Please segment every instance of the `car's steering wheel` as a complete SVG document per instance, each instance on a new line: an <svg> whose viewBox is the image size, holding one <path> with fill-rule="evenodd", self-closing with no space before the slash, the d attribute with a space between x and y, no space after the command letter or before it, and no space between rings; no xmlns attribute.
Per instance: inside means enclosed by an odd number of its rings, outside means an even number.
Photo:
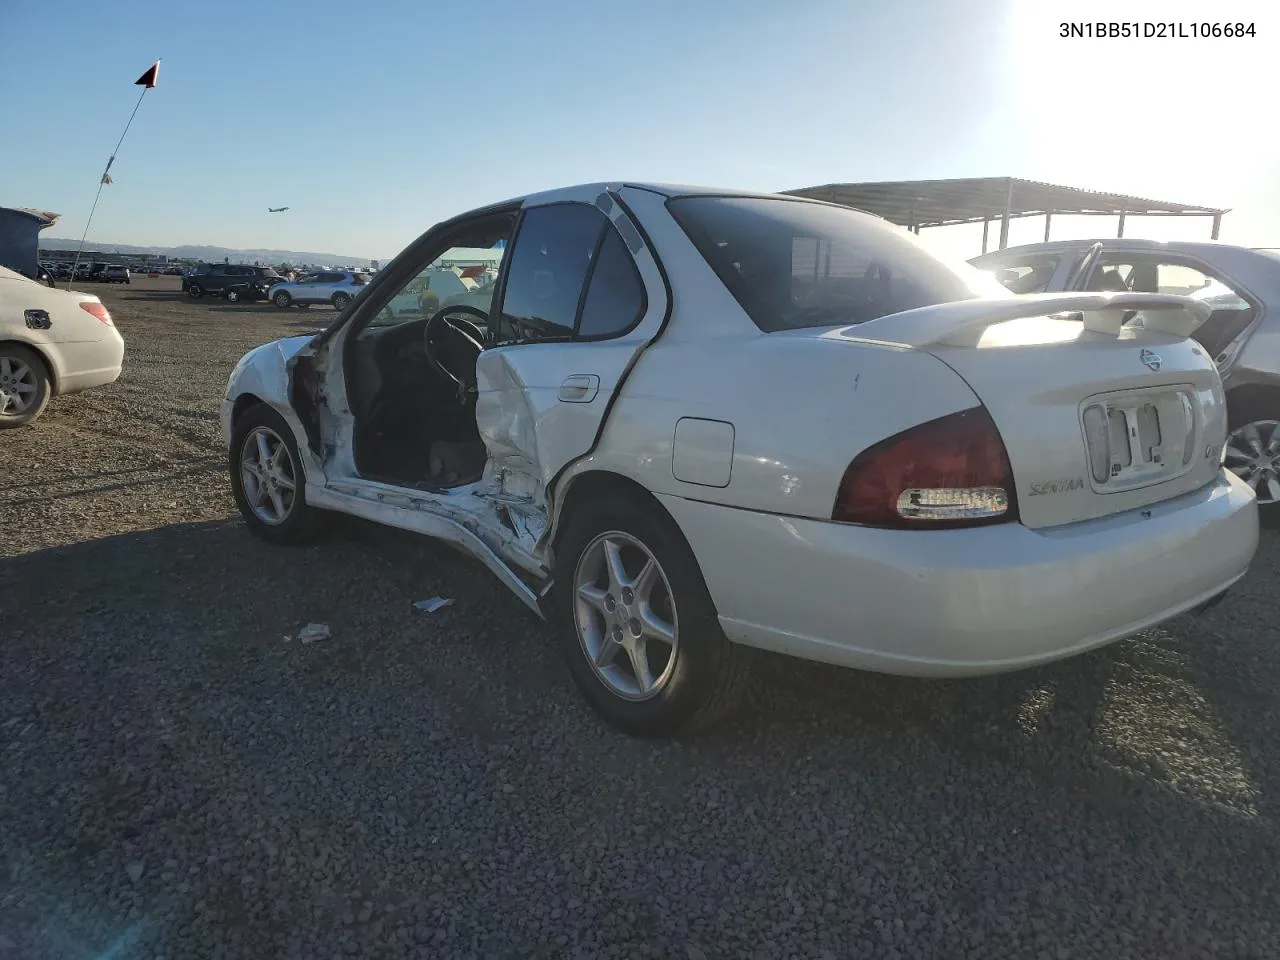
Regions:
<svg viewBox="0 0 1280 960"><path fill-rule="evenodd" d="M466 316L471 315L487 325L488 317L481 309L465 305L443 307L429 318L423 328L423 344L426 357L433 369L456 386L460 403L465 401L476 392L476 376L475 361L483 350L484 331ZM444 342L449 339L462 346L469 357L465 370L460 373L453 371L441 357Z"/></svg>

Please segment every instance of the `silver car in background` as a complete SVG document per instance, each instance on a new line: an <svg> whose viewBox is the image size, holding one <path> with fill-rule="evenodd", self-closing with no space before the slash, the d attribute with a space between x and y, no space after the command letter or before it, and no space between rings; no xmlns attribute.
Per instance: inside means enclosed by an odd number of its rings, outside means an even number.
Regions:
<svg viewBox="0 0 1280 960"><path fill-rule="evenodd" d="M1230 431L1225 453L1225 464L1253 487L1265 516L1280 520L1280 379L1280 250L1250 248L1215 242L1167 242L1116 238L1047 242L1014 247L980 256L970 261L975 267L992 273L1013 292L1122 291L1184 295L1210 303L1213 310L1208 320L1193 336L1215 360L1227 394Z"/></svg>
<svg viewBox="0 0 1280 960"><path fill-rule="evenodd" d="M369 275L361 272L345 271L321 271L302 276L298 280L275 284L270 291L271 300L277 307L283 309L293 306L305 307L314 304L329 304L340 311L359 293L369 281Z"/></svg>

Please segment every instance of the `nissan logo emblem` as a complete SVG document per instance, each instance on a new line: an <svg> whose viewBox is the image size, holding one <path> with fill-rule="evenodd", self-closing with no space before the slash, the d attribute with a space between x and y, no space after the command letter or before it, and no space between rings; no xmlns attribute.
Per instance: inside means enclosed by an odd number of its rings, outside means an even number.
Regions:
<svg viewBox="0 0 1280 960"><path fill-rule="evenodd" d="M1154 352L1145 348L1140 351L1140 360L1146 367L1152 371L1158 371L1162 365L1162 358Z"/></svg>

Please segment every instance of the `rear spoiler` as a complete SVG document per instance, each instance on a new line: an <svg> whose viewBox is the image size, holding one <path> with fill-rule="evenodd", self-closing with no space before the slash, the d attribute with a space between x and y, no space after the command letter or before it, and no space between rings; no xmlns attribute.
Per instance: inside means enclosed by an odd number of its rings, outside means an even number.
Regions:
<svg viewBox="0 0 1280 960"><path fill-rule="evenodd" d="M1141 329L1187 338L1208 319L1212 309L1203 302L1180 296L1138 293L1054 293L965 300L914 309L884 316L840 331L841 338L918 348L933 345L976 346L988 326L1010 320L1066 314L1079 314L1086 331L1117 337L1128 314L1142 312Z"/></svg>

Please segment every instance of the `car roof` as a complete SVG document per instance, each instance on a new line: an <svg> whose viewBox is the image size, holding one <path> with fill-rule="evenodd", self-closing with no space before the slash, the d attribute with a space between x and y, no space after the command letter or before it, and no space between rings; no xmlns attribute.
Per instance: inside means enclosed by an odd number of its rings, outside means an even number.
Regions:
<svg viewBox="0 0 1280 960"><path fill-rule="evenodd" d="M617 180L592 182L569 185L531 193L480 208L481 210L519 204L539 203L556 199L559 195L571 192L590 192L601 193L611 190L615 191L625 187L648 191L669 198L684 196L723 196L777 199L822 204L826 202L762 191L717 186Z"/></svg>
<svg viewBox="0 0 1280 960"><path fill-rule="evenodd" d="M1105 252L1154 252L1169 251L1205 256L1213 256L1224 251L1242 251L1255 252L1252 248L1216 241L1159 241L1137 238L1086 238L1082 239L1041 242L1008 247L1002 250L990 251L972 260L992 260L1009 256L1044 253L1052 253L1087 248L1097 243L1101 243Z"/></svg>
<svg viewBox="0 0 1280 960"><path fill-rule="evenodd" d="M971 259L970 263L980 268L998 263L1006 258L1070 252L1082 253L1096 243L1102 244L1104 253L1164 253L1181 254L1198 260L1220 271L1226 276L1243 284L1258 297L1269 302L1280 300L1280 258L1274 252L1216 241L1157 241L1134 238L1100 238L1053 241L1022 245L988 253Z"/></svg>

